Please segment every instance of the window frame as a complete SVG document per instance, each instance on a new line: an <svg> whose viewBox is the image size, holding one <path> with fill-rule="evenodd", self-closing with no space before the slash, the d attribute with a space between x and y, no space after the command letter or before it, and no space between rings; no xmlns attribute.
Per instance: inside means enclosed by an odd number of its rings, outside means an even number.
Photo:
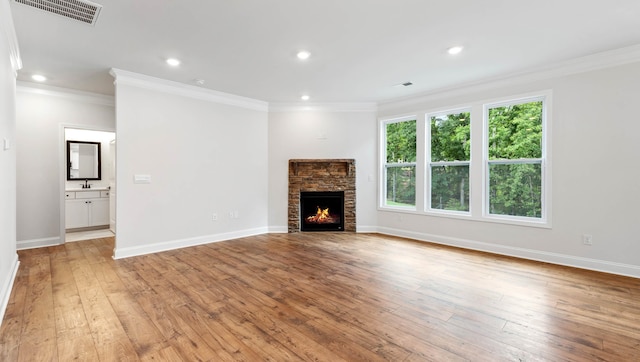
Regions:
<svg viewBox="0 0 640 362"><path fill-rule="evenodd" d="M491 221L531 226L533 225L550 227L550 192L551 188L550 175L548 171L550 144L549 122L551 105L551 91L536 92L535 95L507 98L496 101L483 103L483 147L482 151L483 167L483 185L482 218ZM541 124L542 128L541 141L541 158L505 159L489 160L489 138L490 134L489 125L489 110L495 108L535 102L542 102ZM496 214L490 213L490 165L515 165L517 164L539 164L541 168L541 214L541 218L522 216Z"/></svg>
<svg viewBox="0 0 640 362"><path fill-rule="evenodd" d="M428 213L463 216L468 216L472 215L472 193L471 170L473 155L473 147L472 145L468 161L442 161L432 162L432 145L431 122L431 118L446 115L468 112L470 117L469 122L470 129L469 132L469 142L473 145L472 137L473 119L473 114L471 105L465 107L458 107L435 112L429 112L425 113L424 123L425 131L425 171L426 175L424 183L425 193L425 199L424 210ZM439 209L432 207L432 170L433 166L461 166L465 164L468 168L469 176L468 184L469 192L469 211Z"/></svg>
<svg viewBox="0 0 640 362"><path fill-rule="evenodd" d="M418 180L417 175L419 171L418 166L419 153L417 149L418 141L419 118L415 115L409 115L395 118L380 120L380 176L380 195L379 209L390 209L398 211L417 211L418 196L417 192L418 188ZM404 122L408 121L416 121L416 161L412 162L397 163L387 163L387 125L390 124ZM396 167L414 167L416 180L414 193L415 195L414 206L387 205L387 172L389 168L393 168Z"/></svg>
<svg viewBox="0 0 640 362"><path fill-rule="evenodd" d="M552 229L552 148L552 109L553 91L549 89L486 99L477 99L451 106L429 108L410 113L391 115L378 118L378 150L379 154L378 165L379 176L378 189L378 210L383 211L462 220L548 229ZM541 218L493 214L489 214L489 190L488 135L488 108L530 102L542 99L543 105L542 123L541 204ZM448 114L468 110L470 114L470 132L471 150L469 162L469 212L437 209L430 208L431 186L431 145L430 116ZM415 207L400 207L386 204L387 181L385 172L386 158L386 125L389 123L416 120L416 163L396 164L414 166L416 171L415 178ZM533 160L519 160L516 162L525 162ZM493 164L503 160L492 160Z"/></svg>

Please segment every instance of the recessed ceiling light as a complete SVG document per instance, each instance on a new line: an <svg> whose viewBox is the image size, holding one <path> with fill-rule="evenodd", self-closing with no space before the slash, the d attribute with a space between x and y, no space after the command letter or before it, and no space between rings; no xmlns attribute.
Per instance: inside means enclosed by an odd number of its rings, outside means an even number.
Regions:
<svg viewBox="0 0 640 362"><path fill-rule="evenodd" d="M460 46L449 47L448 52L449 54L454 55L458 54L464 49L462 48L464 47Z"/></svg>
<svg viewBox="0 0 640 362"><path fill-rule="evenodd" d="M310 52L306 51L301 51L297 53L297 57L301 60L305 60L309 58L310 56Z"/></svg>
<svg viewBox="0 0 640 362"><path fill-rule="evenodd" d="M176 67L180 65L180 61L178 59L172 58L170 58L166 60L166 63L171 66Z"/></svg>
<svg viewBox="0 0 640 362"><path fill-rule="evenodd" d="M45 76L37 74L33 74L31 78L35 81L39 82L43 82L47 80L47 78Z"/></svg>
<svg viewBox="0 0 640 362"><path fill-rule="evenodd" d="M301 98L303 101L306 101L310 99L309 95L302 95Z"/></svg>

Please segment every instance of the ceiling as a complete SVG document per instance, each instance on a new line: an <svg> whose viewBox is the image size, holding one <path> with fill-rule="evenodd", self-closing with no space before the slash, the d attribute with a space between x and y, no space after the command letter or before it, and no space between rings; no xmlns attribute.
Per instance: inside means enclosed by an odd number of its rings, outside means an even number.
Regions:
<svg viewBox="0 0 640 362"><path fill-rule="evenodd" d="M588 55L640 44L640 0L546 0L528 1L506 0L248 0L134 0L95 0L103 7L96 24L92 26L7 0L10 1L23 67L18 76L19 81L31 81L31 74L46 75L48 85L104 94L114 94L113 78L107 72L115 68L196 86L195 79L204 79L202 87L270 102L301 102L301 95L308 94L311 102L380 102L404 98L534 69ZM448 55L447 48L461 44L465 49L456 56ZM312 54L306 61L297 60L296 53L304 48ZM181 60L180 67L170 67L164 61L172 56ZM413 82L411 87L396 86L407 81Z"/></svg>

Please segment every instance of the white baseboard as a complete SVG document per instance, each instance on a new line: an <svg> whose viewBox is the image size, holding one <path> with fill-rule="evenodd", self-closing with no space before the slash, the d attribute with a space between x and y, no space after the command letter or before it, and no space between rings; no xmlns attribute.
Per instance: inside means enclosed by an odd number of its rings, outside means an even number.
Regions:
<svg viewBox="0 0 640 362"><path fill-rule="evenodd" d="M525 259L590 270L632 277L636 278L640 278L640 266L619 263L602 260L587 258L522 248L494 244L465 239L455 238L440 235L436 235L383 227L378 227L377 232L383 234L408 238L416 240L468 249L515 257Z"/></svg>
<svg viewBox="0 0 640 362"><path fill-rule="evenodd" d="M167 241L135 247L119 248L117 246L117 237L116 240L116 247L114 250L114 259L119 259L136 256L177 249L205 244L228 240L264 234L268 233L268 228L260 228L250 229L218 234L209 235L191 238Z"/></svg>
<svg viewBox="0 0 640 362"><path fill-rule="evenodd" d="M10 297L13 285L16 277L20 262L19 261L17 252L12 262L12 271L8 278L2 281L0 292L0 323L4 319L4 315L6 311Z"/></svg>
<svg viewBox="0 0 640 362"><path fill-rule="evenodd" d="M378 228L375 226L362 226L358 225L356 229L356 232L359 233L376 233L378 232Z"/></svg>
<svg viewBox="0 0 640 362"><path fill-rule="evenodd" d="M270 233L288 233L288 227L286 226L269 226L268 231Z"/></svg>
<svg viewBox="0 0 640 362"><path fill-rule="evenodd" d="M357 233L375 233L408 238L421 241L480 251L561 265L590 270L632 277L640 279L640 266L626 264L549 252L494 244L471 240L383 227L367 226L358 226ZM269 233L288 233L287 227L270 226L270 227L251 229L192 238L169 241L137 247L114 249L114 259L118 259L193 246L257 235Z"/></svg>
<svg viewBox="0 0 640 362"><path fill-rule="evenodd" d="M29 240L17 241L16 246L17 250L22 250L36 248L54 246L62 244L60 237L49 237L51 238L33 239Z"/></svg>

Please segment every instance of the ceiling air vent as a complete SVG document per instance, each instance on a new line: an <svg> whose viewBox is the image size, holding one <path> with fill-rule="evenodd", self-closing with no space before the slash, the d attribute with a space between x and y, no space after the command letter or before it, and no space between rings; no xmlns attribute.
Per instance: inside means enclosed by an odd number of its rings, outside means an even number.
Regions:
<svg viewBox="0 0 640 362"><path fill-rule="evenodd" d="M88 1L72 0L14 0L14 2L27 5L45 11L72 19L88 24L95 25L102 6Z"/></svg>

